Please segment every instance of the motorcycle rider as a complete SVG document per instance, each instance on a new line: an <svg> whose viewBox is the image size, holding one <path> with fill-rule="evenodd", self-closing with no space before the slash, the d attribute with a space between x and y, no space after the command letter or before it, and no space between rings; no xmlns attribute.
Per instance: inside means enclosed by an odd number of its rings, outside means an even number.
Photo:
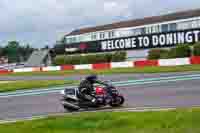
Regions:
<svg viewBox="0 0 200 133"><path fill-rule="evenodd" d="M79 90L79 96L83 99L88 101L94 103L96 102L96 98L92 95L92 93L94 90L94 85L95 83L100 84L106 85L104 83L98 80L97 75L92 74L92 75L87 76L84 80L82 80L78 88Z"/></svg>

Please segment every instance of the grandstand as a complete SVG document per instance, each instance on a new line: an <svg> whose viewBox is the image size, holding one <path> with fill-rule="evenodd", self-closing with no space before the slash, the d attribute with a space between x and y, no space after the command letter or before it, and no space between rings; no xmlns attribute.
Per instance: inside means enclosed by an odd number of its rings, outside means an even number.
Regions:
<svg viewBox="0 0 200 133"><path fill-rule="evenodd" d="M38 67L51 65L51 57L49 53L49 50L36 50L38 51L34 51L28 60L25 64L25 67Z"/></svg>
<svg viewBox="0 0 200 133"><path fill-rule="evenodd" d="M88 27L84 28L76 29L71 32L66 34L63 38L63 45L55 45L54 49L56 54L65 54L66 50L74 50L74 52L68 52L68 54L85 53L89 53L119 51L123 50L127 51L127 57L130 59L146 58L150 49L155 48L166 48L173 47L180 44L194 44L200 40L200 9L193 9L191 10L182 11L178 12L174 12L169 14L164 14L160 16L151 16L143 18L111 23L112 24L99 25L92 27Z"/></svg>

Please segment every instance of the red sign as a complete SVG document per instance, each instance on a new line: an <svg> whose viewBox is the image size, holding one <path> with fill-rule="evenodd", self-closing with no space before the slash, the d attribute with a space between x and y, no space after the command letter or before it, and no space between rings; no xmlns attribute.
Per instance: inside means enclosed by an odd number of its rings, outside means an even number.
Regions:
<svg viewBox="0 0 200 133"><path fill-rule="evenodd" d="M82 51L86 49L87 48L87 44L83 43L79 45L79 47Z"/></svg>

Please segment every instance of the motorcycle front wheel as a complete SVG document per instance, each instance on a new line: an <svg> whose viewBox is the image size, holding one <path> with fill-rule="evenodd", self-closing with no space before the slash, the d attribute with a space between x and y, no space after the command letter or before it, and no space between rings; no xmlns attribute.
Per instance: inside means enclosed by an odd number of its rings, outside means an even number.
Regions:
<svg viewBox="0 0 200 133"><path fill-rule="evenodd" d="M110 105L110 106L114 107L118 107L122 106L125 100L123 96L117 96L115 100L113 101L115 102L111 102Z"/></svg>

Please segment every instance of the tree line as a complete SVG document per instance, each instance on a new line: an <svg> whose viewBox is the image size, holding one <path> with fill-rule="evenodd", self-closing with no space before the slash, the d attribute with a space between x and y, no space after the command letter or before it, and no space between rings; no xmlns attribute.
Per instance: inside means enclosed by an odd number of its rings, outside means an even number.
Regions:
<svg viewBox="0 0 200 133"><path fill-rule="evenodd" d="M38 50L37 49L30 46L29 44L25 45L19 45L21 44L17 41L10 41L6 44L8 45L2 46L0 46L0 57L4 57L7 58L9 63L17 63L27 61L27 60L34 50Z"/></svg>

